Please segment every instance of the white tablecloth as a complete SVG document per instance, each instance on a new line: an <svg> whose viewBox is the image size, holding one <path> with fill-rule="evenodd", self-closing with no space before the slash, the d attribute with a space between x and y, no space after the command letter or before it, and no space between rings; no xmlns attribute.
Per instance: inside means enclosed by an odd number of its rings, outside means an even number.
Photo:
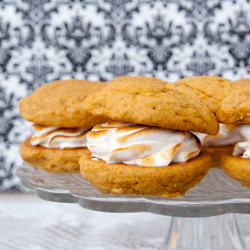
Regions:
<svg viewBox="0 0 250 250"><path fill-rule="evenodd" d="M104 213L87 210L75 204L69 204L55 203L43 201L31 194L0 194L0 249L7 250L91 250L104 250L143 249L148 250L159 248L168 230L170 218L169 217L146 213L117 214L111 213ZM241 230L249 246L250 246L250 230L249 226L250 220L250 216L237 215Z"/></svg>
<svg viewBox="0 0 250 250"><path fill-rule="evenodd" d="M100 250L108 249L112 250L135 249L154 249L160 246L168 229L169 221L168 217L146 213L117 214L97 212L84 209L76 204L69 204L55 203L43 201L31 194L0 194L0 249L9 250L66 250L72 249L73 250L83 249Z"/></svg>

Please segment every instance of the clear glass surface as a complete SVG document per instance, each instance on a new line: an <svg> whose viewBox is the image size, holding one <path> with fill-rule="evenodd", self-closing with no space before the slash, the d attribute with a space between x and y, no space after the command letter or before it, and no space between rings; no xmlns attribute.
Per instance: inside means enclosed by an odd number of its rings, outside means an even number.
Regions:
<svg viewBox="0 0 250 250"><path fill-rule="evenodd" d="M38 196L43 199L51 201L77 203L81 206L92 210L110 212L149 212L163 215L179 217L205 217L219 215L229 213L241 213L250 214L250 190L241 186L239 182L227 177L221 169L210 169L204 179L197 185L188 191L185 196L171 198L152 196L124 195L101 194L96 190L79 174L50 174L34 167L24 162L22 167L18 168L16 173L24 187L30 187L35 189Z"/></svg>
<svg viewBox="0 0 250 250"><path fill-rule="evenodd" d="M200 218L185 218L181 217L179 218L173 217L171 221L171 225L168 233L160 249L161 250L228 250L245 250L247 249L243 239L240 233L236 218L234 214L228 214L219 216Z"/></svg>
<svg viewBox="0 0 250 250"><path fill-rule="evenodd" d="M168 216L172 216L170 229L160 249L163 250L208 250L213 249L242 250L247 249L242 238L234 213L250 214L250 190L241 186L241 184L227 177L221 169L210 169L204 179L198 184L187 192L185 196L171 198L152 196L122 195L105 195L100 193L92 186L79 174L50 174L34 167L24 162L22 167L18 168L16 174L19 178L22 185L29 188L35 189L37 196L45 200L57 202L77 203L81 206L88 209L105 212L149 212Z"/></svg>

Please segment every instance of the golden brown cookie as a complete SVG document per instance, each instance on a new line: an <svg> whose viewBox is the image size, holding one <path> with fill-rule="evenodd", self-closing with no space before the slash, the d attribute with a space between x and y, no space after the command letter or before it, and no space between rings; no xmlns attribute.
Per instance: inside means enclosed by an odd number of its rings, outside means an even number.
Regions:
<svg viewBox="0 0 250 250"><path fill-rule="evenodd" d="M217 117L220 122L225 123L250 123L250 85L247 85L234 90L224 99L217 113Z"/></svg>
<svg viewBox="0 0 250 250"><path fill-rule="evenodd" d="M166 83L165 87L172 88L174 88L175 83L171 83L169 82L167 83Z"/></svg>
<svg viewBox="0 0 250 250"><path fill-rule="evenodd" d="M72 173L80 171L79 166L79 161L81 157L90 151L85 147L81 148L67 149L52 149L46 148L39 146L34 146L30 144L30 137L29 137L21 143L20 148L21 156L23 160L36 167L45 171L52 173Z"/></svg>
<svg viewBox="0 0 250 250"><path fill-rule="evenodd" d="M131 79L131 81L113 81L99 91L92 94L85 99L84 104L86 111L94 115L110 118L114 120L130 122L141 124L181 130L192 131L210 134L217 134L219 130L219 125L217 120L213 114L208 109L192 98L176 90L168 88L164 86L154 84L154 85L144 81Z"/></svg>
<svg viewBox="0 0 250 250"><path fill-rule="evenodd" d="M232 154L234 147L235 146L214 146L212 147L202 147L202 149L209 153L212 159L212 164L210 168L221 168L222 166L220 164L220 158L223 153Z"/></svg>
<svg viewBox="0 0 250 250"><path fill-rule="evenodd" d="M100 82L93 82L86 80L81 80L71 79L69 80L62 80L56 81L43 85L37 89L30 95L21 99L18 108L23 118L27 120L44 126L69 127L86 127L95 125L106 121L106 119L102 117L97 117L89 114L84 110L83 103L84 99L90 94L99 90L107 84Z"/></svg>
<svg viewBox="0 0 250 250"><path fill-rule="evenodd" d="M115 78L110 81L110 82L117 81L128 81L126 80L130 81L133 80L137 81L141 81L153 84L156 83L154 84L159 84L164 86L168 83L166 82L161 80L153 77L140 76L136 76L122 75L124 76L120 76Z"/></svg>
<svg viewBox="0 0 250 250"><path fill-rule="evenodd" d="M226 154L223 154L220 159L220 163L222 166L223 170L229 177L234 179L238 181L242 184L242 186L246 187L250 189L250 159L244 159L240 157L242 156L234 156Z"/></svg>
<svg viewBox="0 0 250 250"><path fill-rule="evenodd" d="M243 86L250 85L250 79L248 78L243 78L241 79L233 82L236 84L240 87Z"/></svg>
<svg viewBox="0 0 250 250"><path fill-rule="evenodd" d="M132 165L107 163L101 160L96 161L91 159L90 152L84 155L80 160L80 168L82 176L87 180L101 193L126 194L146 195L150 195L170 197L175 197L180 195L184 195L187 190L193 187L203 179L207 172L212 162L210 155L206 153L202 153L197 157L185 163L171 164L165 167L145 167Z"/></svg>
<svg viewBox="0 0 250 250"><path fill-rule="evenodd" d="M189 77L183 78L179 80L174 84L168 84L166 87L173 88L191 96L191 97L198 98L207 108L211 110L215 115L223 99L235 89L235 84L229 80L222 78L218 76L196 76L194 77Z"/></svg>

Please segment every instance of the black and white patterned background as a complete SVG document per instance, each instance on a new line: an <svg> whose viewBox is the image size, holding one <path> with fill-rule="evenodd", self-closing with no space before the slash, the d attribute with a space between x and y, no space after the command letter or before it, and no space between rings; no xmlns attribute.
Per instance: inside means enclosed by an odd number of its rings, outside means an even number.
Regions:
<svg viewBox="0 0 250 250"><path fill-rule="evenodd" d="M0 190L19 189L18 181L14 176L15 169L20 165L19 146L20 142L30 134L29 124L21 119L17 109L18 100L25 96L44 83L57 79L76 78L87 78L91 80L108 80L115 76L127 74L155 76L164 80L173 81L185 76L216 74L233 80L250 75L250 4L248 0L118 0L6 0L0 2L0 131Z"/></svg>

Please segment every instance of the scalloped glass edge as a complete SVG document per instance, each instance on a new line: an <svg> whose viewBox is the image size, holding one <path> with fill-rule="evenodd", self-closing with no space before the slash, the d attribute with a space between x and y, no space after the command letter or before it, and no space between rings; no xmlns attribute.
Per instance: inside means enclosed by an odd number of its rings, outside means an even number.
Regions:
<svg viewBox="0 0 250 250"><path fill-rule="evenodd" d="M21 184L26 187L35 188L37 196L45 200L60 202L78 203L81 206L93 210L107 212L148 212L171 216L186 217L203 217L219 215L229 213L239 213L250 214L250 191L246 188L242 187L240 183L226 176L221 169L210 169L204 179L193 188L187 191L185 196L181 196L172 198L153 196L121 195L101 194L79 174L50 174L34 167L24 162L22 166L17 169L16 174L20 180Z"/></svg>

